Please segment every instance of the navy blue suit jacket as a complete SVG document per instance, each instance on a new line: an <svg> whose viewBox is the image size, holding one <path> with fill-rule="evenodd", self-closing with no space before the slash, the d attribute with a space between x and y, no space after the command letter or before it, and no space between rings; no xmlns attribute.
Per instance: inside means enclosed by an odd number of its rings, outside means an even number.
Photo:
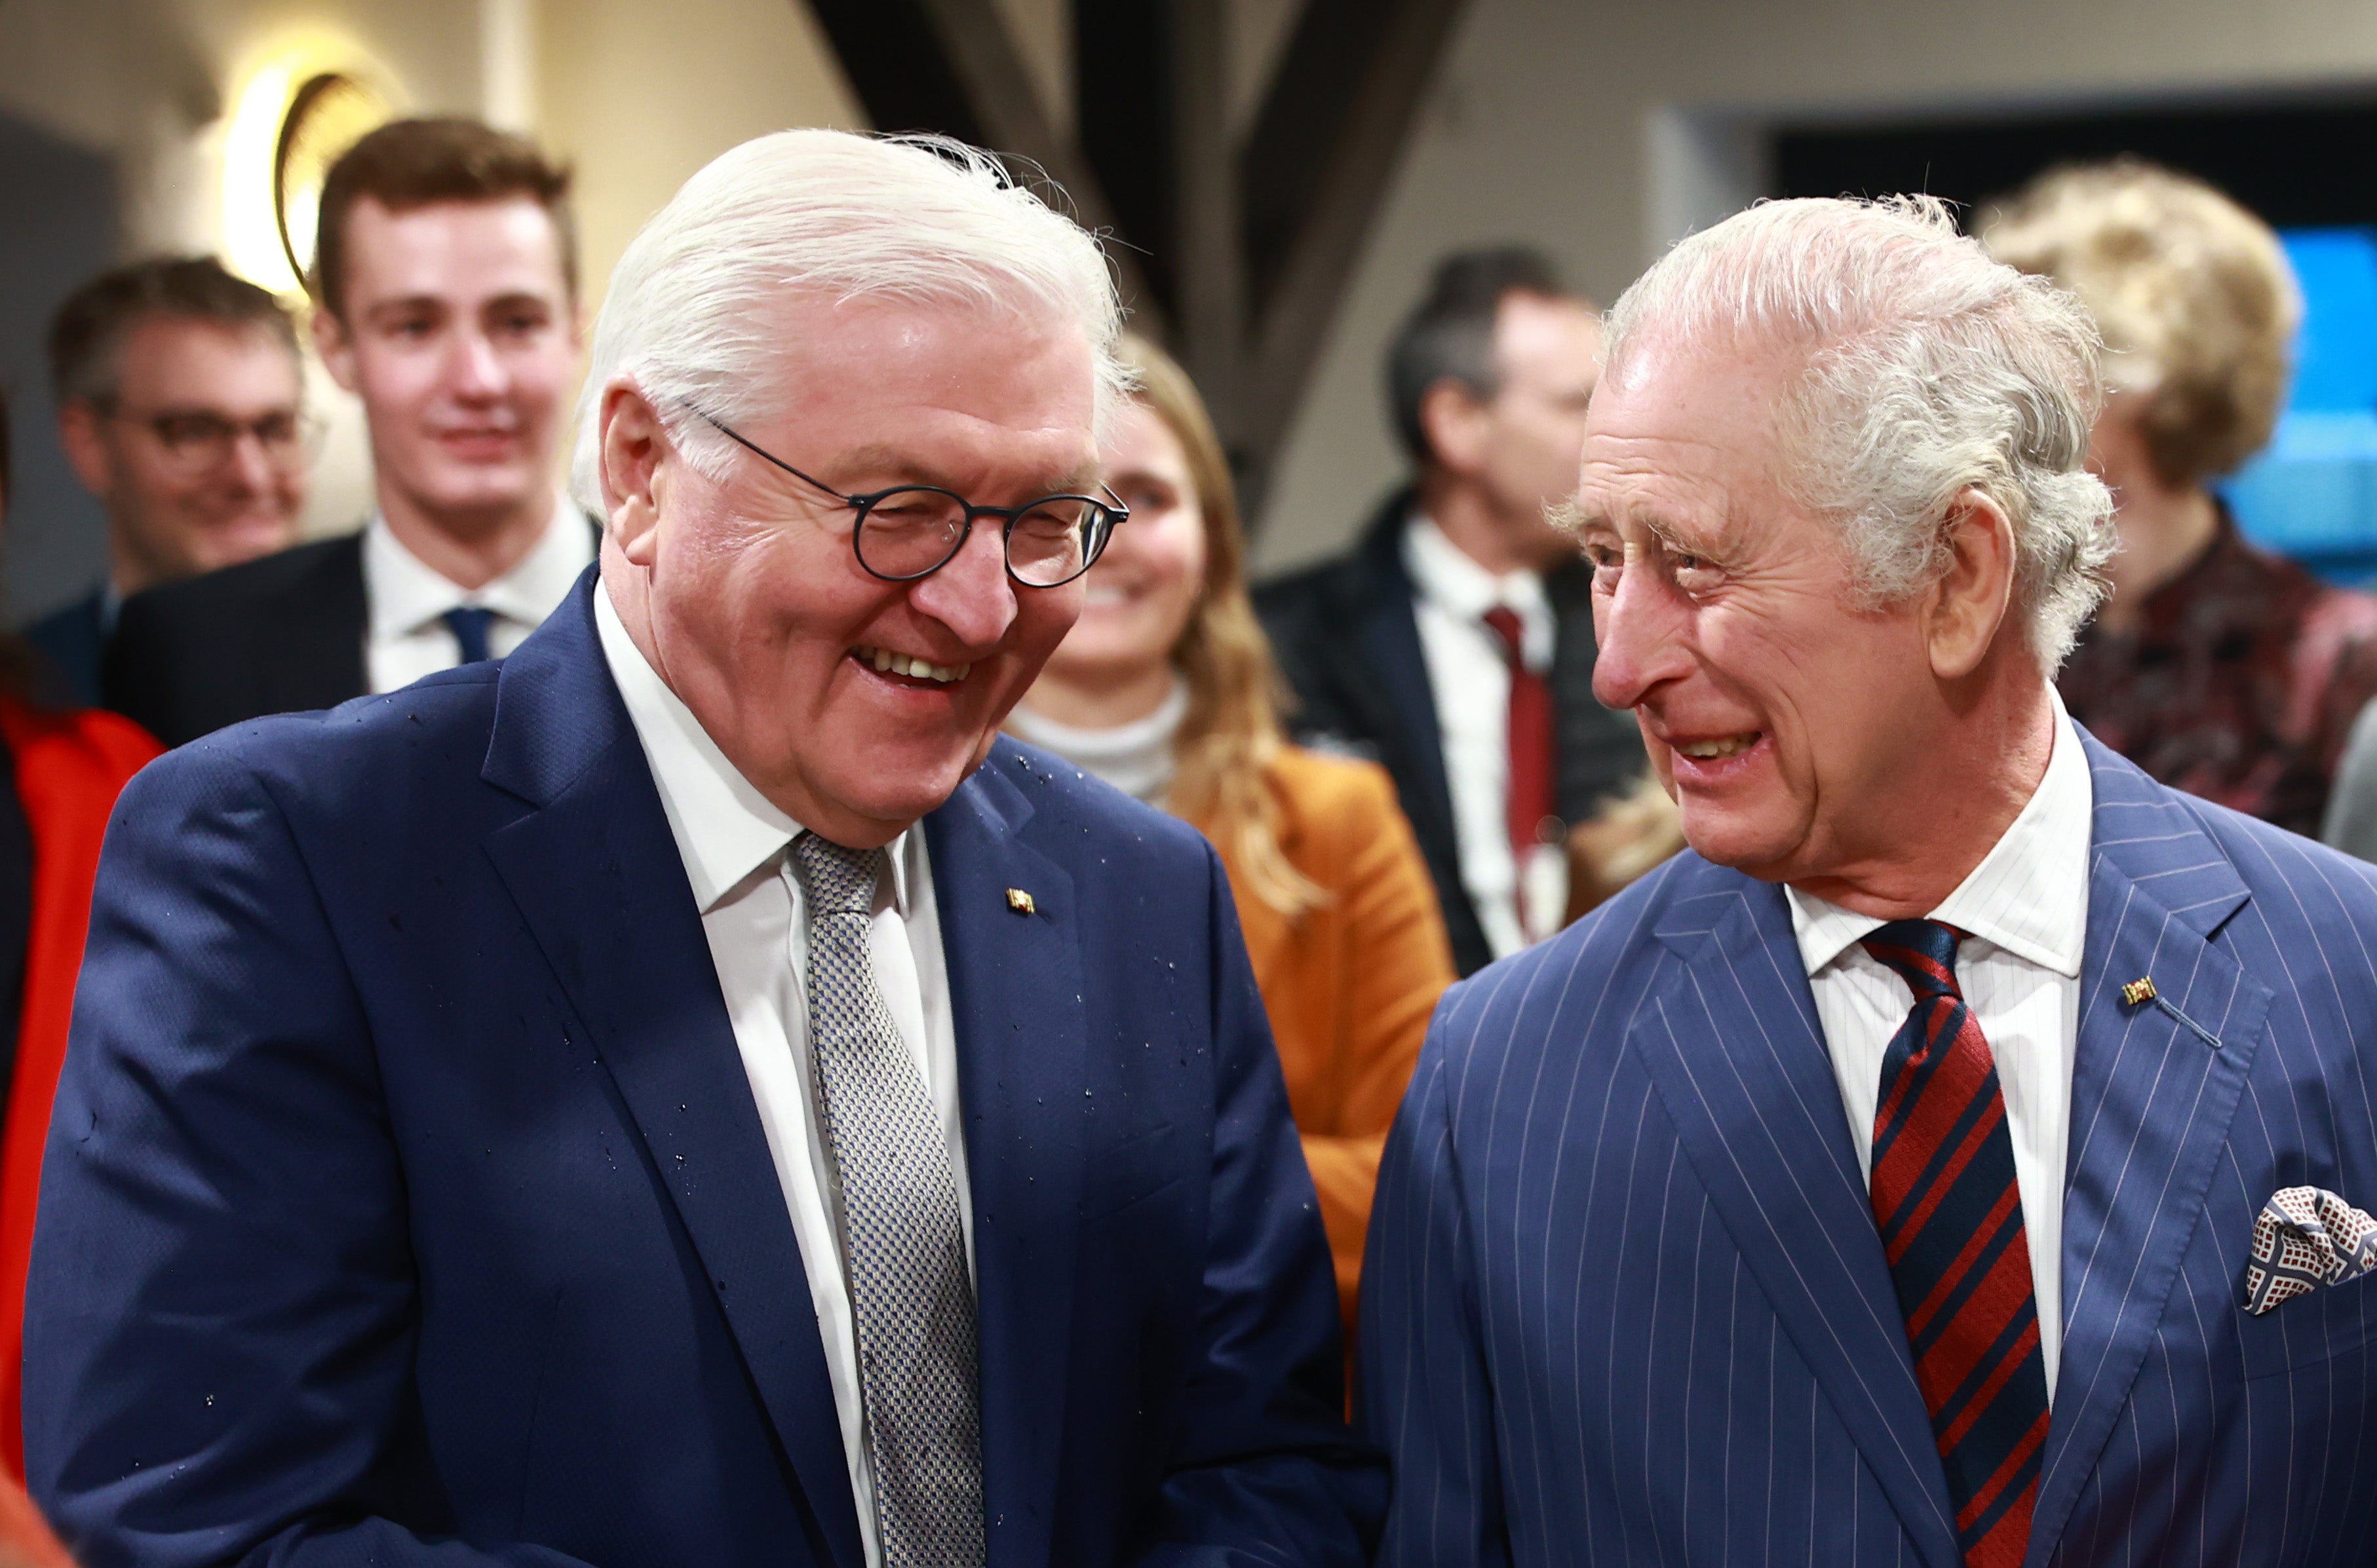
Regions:
<svg viewBox="0 0 2377 1568"><path fill-rule="evenodd" d="M565 608L503 666L475 665L328 713L258 720L170 754L134 780L113 822L49 1150L29 1301L26 1415L30 1488L86 1564L862 1564L860 1536L808 1285L687 881L642 752L597 647L588 576ZM975 1237L989 1562L1009 1564L1359 1562L1383 1502L1383 1473L1342 1427L1337 1315L1329 1255L1223 873L1196 833L1005 742L926 826L951 986Z"/></svg>
<svg viewBox="0 0 2377 1568"><path fill-rule="evenodd" d="M1744 1563L1959 1567L1946 1486L1783 892L1687 853L1561 936L1449 992L1386 1154L1362 1294L1366 1418L1389 1446L1397 1477L1383 1564ZM2165 788L2089 740L2096 806L2061 1242L2064 1336L2028 1563L2327 1565L2377 1561L2377 1276L2322 1289L2254 1318L2240 1304L2252 1219L2275 1190L2311 1183L2377 1209L2377 873L2316 845ZM2121 983L2143 976L2220 1040L2216 1051L2156 1006L2124 1004Z"/></svg>

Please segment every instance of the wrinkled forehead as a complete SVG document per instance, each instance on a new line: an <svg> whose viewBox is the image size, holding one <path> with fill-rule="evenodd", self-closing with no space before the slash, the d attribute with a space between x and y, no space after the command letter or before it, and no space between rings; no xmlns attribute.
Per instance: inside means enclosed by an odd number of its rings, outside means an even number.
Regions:
<svg viewBox="0 0 2377 1568"><path fill-rule="evenodd" d="M1056 479L1085 478L1095 472L1098 377L1095 352L1081 322L1053 311L1019 310L1000 303L884 296L787 299L756 367L759 429L804 449L833 454L903 452L957 476L974 469L1021 469Z"/></svg>
<svg viewBox="0 0 2377 1568"><path fill-rule="evenodd" d="M1606 374L1588 410L1580 479L1580 508L1588 523L1600 516L1615 525L1649 511L1676 522L1721 523L1746 501L1771 493L1779 476L1781 409L1806 365L1806 350L1796 345L1729 332L1638 336Z"/></svg>

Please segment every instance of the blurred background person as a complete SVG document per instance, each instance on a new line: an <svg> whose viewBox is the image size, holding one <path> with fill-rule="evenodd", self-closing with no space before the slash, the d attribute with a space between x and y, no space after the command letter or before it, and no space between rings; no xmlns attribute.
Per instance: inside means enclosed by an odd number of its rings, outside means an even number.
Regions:
<svg viewBox="0 0 2377 1568"><path fill-rule="evenodd" d="M117 795L135 772L159 752L151 739L117 715L84 708L50 708L33 696L41 657L18 637L0 636L0 1568L18 1559L44 1568L66 1559L40 1530L31 1506L10 1495L24 1475L20 1404L25 1289L50 1110L64 1056L102 838ZM0 526L4 528L11 492L7 407L0 401Z"/></svg>
<svg viewBox="0 0 2377 1568"><path fill-rule="evenodd" d="M2377 687L2377 599L2323 585L2301 567L2249 544L2211 481L2235 469L2268 442L2287 390L2289 348L2301 316L2299 291L2281 245L2267 225L2204 182L2130 159L2049 172L1989 215L1981 233L1992 255L2024 270L2051 277L2086 303L2107 339L2109 394L2092 439L2091 465L2114 491L2121 548L2108 568L2112 590L2057 680L2072 717L2159 780L2311 837L2317 834L2349 725Z"/></svg>
<svg viewBox="0 0 2377 1568"><path fill-rule="evenodd" d="M2373 700L2362 709L2350 732L2328 802L2321 836L2323 842L2364 861L2377 862L2377 700Z"/></svg>
<svg viewBox="0 0 2377 1568"><path fill-rule="evenodd" d="M595 527L557 492L555 461L581 347L568 176L525 139L461 117L396 121L363 137L325 177L314 276L316 346L334 379L363 401L373 458L376 509L360 532L310 544L127 601L103 682L109 704L174 745L258 714L324 707L371 692L389 692L442 668L509 653L561 600L594 555Z"/></svg>
<svg viewBox="0 0 2377 1568"><path fill-rule="evenodd" d="M1374 765L1320 755L1284 742L1272 697L1278 679L1244 585L1245 541L1227 461L1203 402L1183 369L1149 342L1127 336L1120 355L1141 378L1139 395L1117 412L1102 454L1105 481L1131 510L1090 576L1081 615L1007 722L1009 732L1197 826L1213 842L1225 868L1320 1204L1349 1333L1355 1315L1363 1244L1381 1150L1438 998L1453 978L1441 917L1425 864L1385 774Z"/></svg>
<svg viewBox="0 0 2377 1568"><path fill-rule="evenodd" d="M229 273L210 256L149 259L96 276L62 302L50 325L48 351L62 446L78 477L107 514L107 575L87 594L36 623L25 634L49 660L66 697L85 707L99 702L102 657L125 598L154 586L275 552L293 544L306 497L310 452L299 344L290 314L273 294Z"/></svg>
<svg viewBox="0 0 2377 1568"><path fill-rule="evenodd" d="M1392 344L1386 372L1393 422L1417 478L1385 502L1349 554L1262 587L1255 601L1298 705L1292 718L1300 740L1377 758L1392 778L1437 886L1457 968L1464 975L1558 929L1567 911L1562 825L1583 820L1641 774L1644 754L1632 718L1605 710L1594 700L1590 577L1569 534L1546 517L1575 486L1585 410L1599 374L1601 334L1595 308L1565 290L1549 260L1533 250L1503 247L1449 255Z"/></svg>

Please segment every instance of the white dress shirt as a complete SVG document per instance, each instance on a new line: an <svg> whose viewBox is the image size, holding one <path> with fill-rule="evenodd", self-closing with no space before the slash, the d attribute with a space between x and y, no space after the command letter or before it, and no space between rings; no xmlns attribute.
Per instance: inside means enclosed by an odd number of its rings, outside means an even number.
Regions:
<svg viewBox="0 0 2377 1568"><path fill-rule="evenodd" d="M1531 857L1524 870L1532 921L1523 920L1519 891L1523 871L1513 855L1507 819L1509 668L1503 644L1483 619L1497 605L1513 610L1521 625L1521 658L1528 670L1547 674L1553 662L1556 624L1539 575L1524 569L1497 576L1454 545L1428 517L1415 514L1407 525L1403 543L1404 564L1415 587L1415 615L1438 719L1463 884L1476 909L1493 956L1502 957L1555 930L1565 906L1565 865L1556 848Z"/></svg>
<svg viewBox="0 0 2377 1568"><path fill-rule="evenodd" d="M1955 969L1961 991L1991 1049L2003 1098L2030 1258L2048 1393L2054 1396L2062 1326L2060 1285L2060 1226L2087 903L2094 785L2076 733L2058 697L2049 766L2033 796L1984 861L1928 917L1970 933L1958 948ZM1859 939L1886 922L1786 887L1797 935L1861 1169L1869 1184L1872 1129L1883 1056L1914 1004L1906 981L1864 951Z"/></svg>
<svg viewBox="0 0 2377 1568"><path fill-rule="evenodd" d="M632 643L606 592L597 589L594 611L604 657L646 754L687 876L804 1264L832 1387L867 1563L880 1563L854 1316L832 1201L834 1172L812 1097L804 895L785 850L804 827L763 798L737 771ZM885 848L889 873L878 889L869 947L876 980L897 1028L913 1054L947 1139L970 1271L973 1257L973 1222L959 1105L956 1046L948 978L924 833L912 828Z"/></svg>
<svg viewBox="0 0 2377 1568"><path fill-rule="evenodd" d="M583 514L565 499L556 498L555 515L533 548L508 571L476 590L463 588L425 564L400 541L376 510L364 528L363 565L367 607L366 669L373 694L390 692L460 662L459 640L441 617L457 607L483 607L495 612L488 629L491 652L505 658L560 604L594 556L593 533Z"/></svg>

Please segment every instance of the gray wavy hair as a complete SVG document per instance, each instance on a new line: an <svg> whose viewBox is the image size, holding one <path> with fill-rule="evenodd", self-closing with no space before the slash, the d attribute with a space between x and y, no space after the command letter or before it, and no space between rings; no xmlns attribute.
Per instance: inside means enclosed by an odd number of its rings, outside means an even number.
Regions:
<svg viewBox="0 0 2377 1568"><path fill-rule="evenodd" d="M571 488L578 502L601 516L603 506L598 475L599 410L606 384L624 374L652 401L679 450L714 480L724 472L732 446L688 410L697 407L732 424L766 417L783 398L783 362L792 350L779 305L791 295L890 298L923 306L969 304L1079 323L1095 355L1100 424L1131 386L1116 351L1122 317L1101 243L1011 177L994 155L945 137L870 135L806 128L762 136L728 150L695 174L636 236L615 265L596 326L578 411Z"/></svg>
<svg viewBox="0 0 2377 1568"><path fill-rule="evenodd" d="M1989 497L2012 520L2017 549L2016 602L2042 671L2052 676L2107 588L2101 570L2115 547L2109 492L2083 467L2102 396L2100 337L2084 305L2049 281L1991 260L1936 197L1904 196L1879 200L1796 199L1763 203L1678 244L1618 300L1607 323L1607 365L1611 377L1650 339L1716 336L1806 345L1807 365L1777 410L1779 479L1788 497L1840 527L1866 604L1896 604L1937 580L1950 565L1944 526L1953 501L1969 488Z"/></svg>

